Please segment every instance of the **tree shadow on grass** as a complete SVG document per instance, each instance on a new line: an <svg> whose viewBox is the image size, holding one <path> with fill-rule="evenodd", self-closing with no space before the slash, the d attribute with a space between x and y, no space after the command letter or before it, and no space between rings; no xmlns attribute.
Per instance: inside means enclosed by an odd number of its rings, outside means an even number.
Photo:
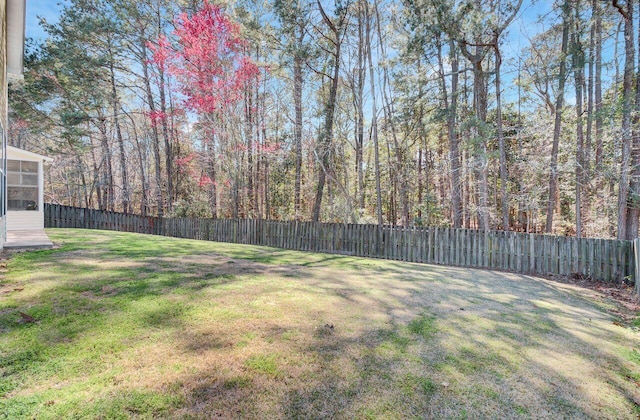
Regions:
<svg viewBox="0 0 640 420"><path fill-rule="evenodd" d="M233 275L221 274L205 261L191 264L185 274L158 270L158 262L153 252L140 251L141 259L99 255L99 250L91 249L87 252L79 252L73 245L71 250L65 248L16 255L9 268L18 277L12 284L18 285L4 295L3 309L0 313L0 329L7 339L14 339L0 354L0 368L3 377L0 381L0 393L5 395L20 387L21 383L31 377L66 375L67 368L60 366L66 363L80 364L89 378L98 372L88 364L102 353L108 354L114 347L116 352L124 351L129 346L134 347L149 336L163 330L182 330L186 328L184 321L190 309L189 294L196 294L204 289L224 286L236 281ZM172 296L179 289L186 298ZM25 321L21 313L29 316L32 321ZM191 350L199 349L197 342ZM83 345L91 348L82 351Z"/></svg>
<svg viewBox="0 0 640 420"><path fill-rule="evenodd" d="M425 417L457 416L468 413L492 416L499 415L592 417L610 416L623 407L633 410L640 400L637 387L620 376L628 369L613 350L614 346L602 347L598 344L612 337L611 317L580 296L537 279L473 270L459 270L450 287L428 282L412 290L414 296L404 302L413 308L413 314L425 309L436 317L440 330L432 342L418 343L412 337L411 346L416 346L422 367L434 383L445 383L449 386L429 387L432 403L427 407L412 403L404 407L400 403L404 368L393 369L394 358L373 357L363 349L354 357L337 360L335 354L348 354L348 349L355 345L379 349L380 343L367 334L334 342L329 352L323 350L327 347L317 343L304 350L320 354L326 362L316 374L324 379L314 386L306 386L293 390L286 404L293 417L305 417L320 409L327 409L324 400L328 398L340 402L332 404L328 416L339 415L343 412L378 415L417 413ZM338 287L346 305L361 301L362 292L350 287L339 287L341 280L328 281L324 279L316 284L333 294ZM361 371L362 365L382 367L371 376L373 383L362 377L346 379L342 373L355 366ZM405 277L406 269L387 273L387 277ZM384 344L388 347L397 345L397 328L389 332L396 342ZM356 410L351 409L353 389L357 389ZM357 401L369 400L370 407L362 407ZM578 374L571 369L587 369L586 375ZM379 378L389 378L381 385L375 386ZM587 383L595 379L600 384L592 387ZM388 315L394 314L394 308L387 306ZM614 394L613 400L601 395ZM562 364L575 363L574 367ZM419 271L432 271L428 268Z"/></svg>
<svg viewBox="0 0 640 420"><path fill-rule="evenodd" d="M131 357L126 346L136 347L142 342L157 343L157 354L144 354L161 365L191 363L189 369L170 371L157 379L162 386L158 394L180 398L153 402L152 391L138 390L151 401L146 409L138 397L121 396L116 407L130 407L136 415L160 415L254 417L264 414L273 417L438 417L483 416L530 417L611 417L614 409L627 414L639 400L636 385L629 381L640 373L637 365L616 355L616 349L628 336L611 324L613 318L574 289L533 278L495 272L332 256L322 257L253 247L232 253L211 264L212 250L193 244L167 258L160 253L172 249L168 241L148 251L127 254L125 246L107 244L106 259L115 266L132 256L136 264L111 269L111 274L99 274L101 265L86 264L88 257L101 259L99 251L89 255L58 250L39 260L33 256L28 263L51 268L41 293L22 299L16 292L9 306L37 316L38 323L19 324L6 313L0 316L6 330L30 330L31 352L14 347L0 356L7 392L20 387L23 373L44 377L66 374L62 367L72 346L85 346L84 365L104 357L119 365L118 357ZM222 299L214 312L193 314L199 294L222 289L258 276L264 278L244 300ZM426 338L409 330L412 321L433 317L435 332ZM265 302L254 308L250 299L271 297L279 311L272 317ZM301 292L308 301L293 303L286 299L287 294ZM280 283L287 279L287 288L269 287L270 272ZM100 364L84 372L89 378L99 374ZM640 346L637 337L629 338L629 347ZM58 281L70 272L77 276L70 280ZM253 336L241 338L235 328ZM107 355L110 347L120 356Z"/></svg>

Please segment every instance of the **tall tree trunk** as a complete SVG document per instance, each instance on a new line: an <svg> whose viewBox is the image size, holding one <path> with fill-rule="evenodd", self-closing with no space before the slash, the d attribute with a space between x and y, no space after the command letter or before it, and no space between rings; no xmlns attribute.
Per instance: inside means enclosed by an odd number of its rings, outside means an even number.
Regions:
<svg viewBox="0 0 640 420"><path fill-rule="evenodd" d="M102 190L102 183L103 183L100 165L98 165L96 154L96 148L94 145L93 137L90 137L91 147L90 147L92 159L93 172L93 176L92 189L96 188L95 189L96 193L96 197L98 204L98 209L102 211L107 210L106 202Z"/></svg>
<svg viewBox="0 0 640 420"><path fill-rule="evenodd" d="M380 244L381 237L380 237L383 224L382 207L382 201L380 171L379 142L378 134L377 115L376 86L375 87L374 70L372 57L371 38L371 21L372 17L369 8L368 2L365 2L366 40L366 46L367 58L369 66L370 80L370 86L372 98L372 134L374 146L374 162L376 193L376 210L378 229L378 239L377 243ZM374 0L377 14L377 2Z"/></svg>
<svg viewBox="0 0 640 420"><path fill-rule="evenodd" d="M302 70L303 60L300 51L296 51L294 58L294 65L293 69L294 77L294 92L293 90L295 113L294 135L295 149L295 172L294 195L294 211L296 220L302 220L301 197L302 167L302 134L303 118L302 105L303 83L303 75ZM301 34L298 39L299 45L302 44L304 36L304 30L300 29Z"/></svg>
<svg viewBox="0 0 640 420"><path fill-rule="evenodd" d="M451 165L451 179L453 215L454 227L458 228L462 227L463 213L461 191L461 167L459 145L459 138L456 126L459 69L458 56L455 41L449 40L449 49L452 75L451 80L451 95L450 106L448 107L447 124L447 128Z"/></svg>
<svg viewBox="0 0 640 420"><path fill-rule="evenodd" d="M602 167L603 147L602 139L603 135L602 82L602 13L599 0L593 0L593 14L595 17L595 56L594 95L595 117L595 165L597 176L601 176Z"/></svg>
<svg viewBox="0 0 640 420"><path fill-rule="evenodd" d="M263 161L264 183L264 200L265 216L268 220L272 218L272 211L270 199L270 170L269 161L266 156L261 157Z"/></svg>
<svg viewBox="0 0 640 420"><path fill-rule="evenodd" d="M394 226L396 226L398 217L397 214L397 193L398 189L397 185L398 177L393 175L392 173L389 173L388 179L389 187L387 193L387 206L386 210L387 220ZM385 136L387 141L385 142L386 150L386 158L387 166L391 169L387 172L392 172L396 169L393 166L394 159L393 158L391 143L389 136ZM385 109L383 104L382 110Z"/></svg>
<svg viewBox="0 0 640 420"><path fill-rule="evenodd" d="M172 139L169 128L168 119L168 110L166 96L166 83L164 69L161 65L158 68L158 88L160 104L160 118L164 142L167 198L166 203L167 209L171 212L173 205L174 197L173 176L174 178L173 161L173 150ZM162 34L162 27L163 19L162 19L160 6L157 7L157 32Z"/></svg>
<svg viewBox="0 0 640 420"><path fill-rule="evenodd" d="M555 115L551 157L550 165L548 197L545 230L546 233L551 233L553 226L553 217L556 204L558 185L558 159L559 143L561 128L561 119L564 101L564 93L566 74L566 59L568 48L568 39L570 20L570 13L569 0L565 0L562 8L563 12L562 37L561 52L558 79L558 90L555 107Z"/></svg>
<svg viewBox="0 0 640 420"><path fill-rule="evenodd" d="M323 20L334 36L332 40L335 49L333 53L333 75L330 79L329 94L324 109L324 124L318 140L318 159L321 167L318 173L318 181L315 199L312 214L312 220L316 222L320 220L320 214L322 203L324 189L327 177L327 172L331 170L331 161L330 157L333 138L333 130L334 118L340 70L342 37L341 36L343 28L344 16L340 17L337 25L327 16L319 0L317 0L317 4L322 15Z"/></svg>
<svg viewBox="0 0 640 420"><path fill-rule="evenodd" d="M425 137L421 136L418 143L417 170L417 201L419 205L417 211L417 218L421 219L423 215L421 203L422 204L424 200L424 187L425 183L423 179L424 157L424 149L425 151L424 142L424 138Z"/></svg>
<svg viewBox="0 0 640 420"><path fill-rule="evenodd" d="M90 208L91 204L88 192L87 185L84 168L84 165L80 156L80 154L76 153L76 160L77 168L79 172L81 177L81 181L83 197L84 204L85 208ZM50 175L50 171L49 172Z"/></svg>
<svg viewBox="0 0 640 420"><path fill-rule="evenodd" d="M575 211L576 235L579 239L582 235L582 196L584 181L585 166L584 157L584 151L585 147L584 143L583 116L583 91L582 91L584 79L584 54L580 40L580 35L579 31L580 23L580 0L575 0L575 20L573 26L574 28L572 38L572 54L575 86L576 102L576 136L577 137L575 179L576 183L575 188Z"/></svg>
<svg viewBox="0 0 640 420"><path fill-rule="evenodd" d="M253 182L256 178L254 175L255 170L254 165L254 149L256 148L257 138L255 143L253 137L254 114L253 107L254 109L253 99L254 93L252 87L245 85L245 90L244 95L245 99L244 106L245 113L244 124L245 137L247 144L247 159L246 174L243 175L247 177L247 199L248 213L250 218L255 216L256 211L255 206L255 195L254 190L258 186Z"/></svg>
<svg viewBox="0 0 640 420"><path fill-rule="evenodd" d="M592 165L593 147L594 143L593 139L594 111L594 88L596 53L596 32L598 8L597 4L599 0L591 0L592 12L589 36L588 70L586 91L587 93L587 120L585 141L585 145L583 153L583 164L584 166L582 175L583 181L583 188L586 198L583 202L584 216L584 220L592 220L592 206L594 202L594 191L597 195L597 188L594 189L592 182L594 178L594 166Z"/></svg>
<svg viewBox="0 0 640 420"><path fill-rule="evenodd" d="M486 134L487 110L488 105L487 98L487 78L482 63L482 58L483 54L478 46L474 57L478 57L473 62L474 86L474 104L476 111L476 134L474 142L474 151L475 157L474 170L476 178L477 187L476 191L477 199L477 207L478 227L481 231L490 229L489 207L488 174L488 168L489 164L488 159Z"/></svg>
<svg viewBox="0 0 640 420"><path fill-rule="evenodd" d="M100 134L100 138L102 151L103 169L104 173L103 178L104 193L106 206L106 210L111 211L115 211L115 196L111 148L109 142L107 127L105 117L101 115L99 118L98 127Z"/></svg>
<svg viewBox="0 0 640 420"><path fill-rule="evenodd" d="M429 180L428 159L427 157L429 149L426 130L425 129L424 119L425 115L424 105L421 101L418 107L417 119L418 123L418 136L417 177L417 201L418 205L417 212L417 217L423 222L422 204L424 203L425 197L425 188L426 190L426 195L429 196ZM423 86L419 87L418 97L423 97L424 93ZM417 66L420 70L422 66L420 58L418 58Z"/></svg>
<svg viewBox="0 0 640 420"><path fill-rule="evenodd" d="M472 201L472 194L470 190L471 180L471 171L469 167L470 158L468 152L465 152L464 155L463 163L465 170L463 175L465 180L464 184L463 193L463 211L464 227L469 230L472 226L472 217L470 212Z"/></svg>
<svg viewBox="0 0 640 420"><path fill-rule="evenodd" d="M628 210L626 232L626 240L633 240L637 238L640 221L640 70L636 70L635 85L635 95L634 108L632 112L632 125L631 166L628 206ZM640 30L638 32L638 59L640 59ZM640 1L638 4L638 13L640 16Z"/></svg>
<svg viewBox="0 0 640 420"><path fill-rule="evenodd" d="M472 66L474 80L473 85L473 106L475 110L475 123L473 137L474 163L474 172L476 180L476 187L475 192L477 209L478 229L483 230L490 229L488 198L488 163L486 131L487 113L487 75L483 68L483 61L486 54L485 47L480 46L481 42L479 40L469 45L475 45L474 52L469 51L468 47L469 43L461 42L460 44L463 55L468 59Z"/></svg>
<svg viewBox="0 0 640 420"><path fill-rule="evenodd" d="M267 82L267 73L265 69L262 76L263 88L263 92L260 97L258 102L259 104L259 111L258 116L260 120L258 125L261 133L263 144L267 145L268 141L266 116L267 110L266 100L267 96L267 90L266 86ZM262 158L264 161L264 203L266 217L272 218L271 199L270 167L269 154L266 152L262 152ZM256 86L260 85L256 80Z"/></svg>
<svg viewBox="0 0 640 420"><path fill-rule="evenodd" d="M357 206L360 211L364 211L365 205L364 177L363 162L364 134L364 88L366 72L366 64L365 49L370 46L365 45L364 25L363 18L364 11L362 6L364 1L369 0L358 0L357 6L358 20L358 29L357 74L354 84L354 98L356 118L355 147L356 183L356 188Z"/></svg>
<svg viewBox="0 0 640 420"><path fill-rule="evenodd" d="M141 182L141 201L140 208L142 216L147 216L148 212L149 203L148 196L149 185L148 178L146 174L145 163L146 159L144 158L143 149L140 143L138 134L135 122L130 114L127 113L134 131L134 137L139 165Z"/></svg>
<svg viewBox="0 0 640 420"><path fill-rule="evenodd" d="M497 36L493 45L496 57L495 70L496 104L497 133L499 148L499 157L501 192L502 216L503 229L507 232L510 228L509 217L508 173L506 158L506 151L503 130L503 124L501 104L501 96L500 71L502 62L502 58L499 49Z"/></svg>
<svg viewBox="0 0 640 420"><path fill-rule="evenodd" d="M449 100L444 62L442 55L442 45L438 42L438 60L444 106L447 111L447 133L449 148L449 156L451 171L450 177L451 187L451 205L452 219L454 228L461 228L463 220L460 173L461 169L459 145L458 135L456 129L456 122L459 70L458 65L458 57L455 41L450 39L448 43L449 45L449 59L451 67L451 96Z"/></svg>
<svg viewBox="0 0 640 420"><path fill-rule="evenodd" d="M212 219L217 219L218 217L219 207L218 202L216 159L216 137L215 139L216 134L211 129L210 138L205 140L204 148L204 153L206 161L206 173L209 178L209 201ZM205 116L206 123L211 127L214 123L214 118L211 114L210 115Z"/></svg>
<svg viewBox="0 0 640 420"><path fill-rule="evenodd" d="M123 213L129 213L130 197L130 189L125 150L124 143L119 116L120 104L116 86L113 51L112 52L112 47L109 43L108 51L109 57L109 70L111 94L112 116L115 128L120 157L120 168L122 180L122 196L121 203Z"/></svg>
<svg viewBox="0 0 640 420"><path fill-rule="evenodd" d="M635 69L635 46L633 26L633 20L634 4L633 0L627 0L625 7L619 6L617 1L614 0L614 4L618 9L624 20L625 58L625 63L623 81L622 140L621 161L619 183L618 208L618 216L617 221L618 231L617 235L618 239L628 239L627 230L629 179L631 156L632 133L631 129L632 107L633 81Z"/></svg>
<svg viewBox="0 0 640 420"><path fill-rule="evenodd" d="M407 147L400 142L394 119L395 111L393 102L390 98L391 83L387 66L382 66L382 92L383 110L385 117L385 126L389 128L393 143L394 161L392 179L393 177L394 188L392 188L394 201L393 210L394 215L392 219L394 226L397 220L397 215L395 214L397 207L397 202L395 202L395 192L399 192L400 198L401 214L400 221L403 226L408 226L410 216L408 192L409 185L408 184L406 151ZM377 1L374 1L377 34L379 40L385 39L382 32L382 25ZM386 60L387 56L384 43L380 41L379 45L381 60Z"/></svg>
<svg viewBox="0 0 640 420"><path fill-rule="evenodd" d="M166 206L170 212L173 206L174 195L173 178L174 174L173 167L173 148L168 123L168 117L165 88L165 82L164 71L159 67L159 82L160 114L165 150L165 163L166 175L167 197Z"/></svg>
<svg viewBox="0 0 640 420"><path fill-rule="evenodd" d="M585 186L587 186L592 178L593 174L591 163L591 157L593 142L594 104L594 86L595 64L596 27L597 13L597 0L592 0L592 13L589 37L588 73L587 78L587 122L585 140L584 162L585 166L584 178Z"/></svg>
<svg viewBox="0 0 640 420"><path fill-rule="evenodd" d="M164 202L162 190L162 179L160 145L159 133L156 119L157 115L155 103L151 86L149 71L148 57L145 37L143 33L139 39L141 51L142 51L141 64L143 72L143 80L145 87L146 98L150 116L151 115L152 149L154 160L156 191L156 199L157 213L158 217L164 217Z"/></svg>

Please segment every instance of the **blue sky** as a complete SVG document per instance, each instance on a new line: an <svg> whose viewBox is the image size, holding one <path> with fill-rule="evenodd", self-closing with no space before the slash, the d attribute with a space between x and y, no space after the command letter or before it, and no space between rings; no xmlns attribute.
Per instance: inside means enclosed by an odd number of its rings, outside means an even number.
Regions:
<svg viewBox="0 0 640 420"><path fill-rule="evenodd" d="M65 2L63 0L26 0L26 36L37 39L38 38L44 38L47 36L39 25L39 17L44 18L49 22L57 22L61 8L60 4Z"/></svg>
<svg viewBox="0 0 640 420"><path fill-rule="evenodd" d="M503 51L505 62L504 76L505 80L505 93L507 97L515 95L516 90L512 82L515 75L509 67L507 60L516 58L521 50L529 44L529 39L546 28L539 20L539 16L548 15L552 8L553 1L549 0L525 0L517 17L509 27L503 42ZM62 6L68 0L27 0L26 19L26 36L37 39L44 39L47 35L39 25L39 18L43 18L52 23L57 21Z"/></svg>
<svg viewBox="0 0 640 420"><path fill-rule="evenodd" d="M520 47L527 44L527 38L519 35L524 32L531 36L541 30L541 26L537 21L537 16L547 14L551 9L552 2L548 0L540 1L528 1L524 3L517 19L509 28L508 42L514 44L514 48ZM27 37L38 38L44 38L46 34L39 25L39 17L45 18L48 22L53 22L57 21L62 4L67 0L27 0L26 21L26 33Z"/></svg>

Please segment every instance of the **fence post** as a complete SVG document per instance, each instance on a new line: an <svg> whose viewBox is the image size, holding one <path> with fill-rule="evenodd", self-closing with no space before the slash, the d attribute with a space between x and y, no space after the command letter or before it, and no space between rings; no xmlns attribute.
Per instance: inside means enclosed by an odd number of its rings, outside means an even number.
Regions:
<svg viewBox="0 0 640 420"><path fill-rule="evenodd" d="M529 272L534 274L535 270L535 237L533 233L529 233L529 253L530 257L529 262Z"/></svg>
<svg viewBox="0 0 640 420"><path fill-rule="evenodd" d="M486 230L483 231L484 235L484 252L483 267L488 268L496 268L492 266L490 264L494 262L496 258L491 258L491 248L489 232Z"/></svg>

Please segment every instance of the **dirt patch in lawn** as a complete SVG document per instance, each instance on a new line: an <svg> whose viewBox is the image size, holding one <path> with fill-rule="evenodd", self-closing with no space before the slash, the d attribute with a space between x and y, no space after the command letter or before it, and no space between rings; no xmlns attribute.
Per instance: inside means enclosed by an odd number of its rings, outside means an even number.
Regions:
<svg viewBox="0 0 640 420"><path fill-rule="evenodd" d="M637 317L640 310L640 298L635 292L635 286L624 283L616 283L595 281L589 278L583 278L578 276L566 277L561 277L557 276L550 279L560 283L571 284L594 292L593 297L598 300L608 300L616 302L616 308L612 308L612 313L620 317L622 322L628 324L632 324Z"/></svg>

